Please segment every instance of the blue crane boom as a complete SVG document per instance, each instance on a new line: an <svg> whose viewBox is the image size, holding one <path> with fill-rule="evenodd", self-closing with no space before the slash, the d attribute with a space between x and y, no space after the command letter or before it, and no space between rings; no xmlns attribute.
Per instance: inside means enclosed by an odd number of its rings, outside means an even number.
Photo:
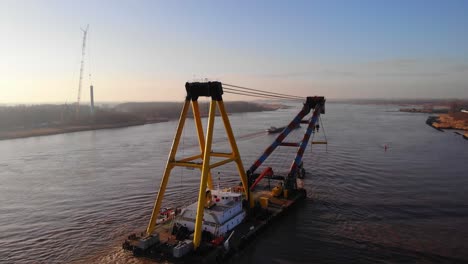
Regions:
<svg viewBox="0 0 468 264"><path fill-rule="evenodd" d="M281 133L277 137L270 146L266 148L262 155L253 163L247 172L248 177L251 178L258 167L260 167L263 163L275 150L279 146L298 147L296 155L291 165L286 182L286 188L291 189L296 189L296 180L297 172L301 165L304 152L310 139L311 134L314 133L317 123L321 114L325 113L325 98L323 97L313 96L315 97L307 97L305 102L301 110ZM307 123L308 125L302 140L298 143L290 142L284 142L285 139L295 127L299 126L301 123ZM313 110L312 116L307 121L302 119L309 114Z"/></svg>

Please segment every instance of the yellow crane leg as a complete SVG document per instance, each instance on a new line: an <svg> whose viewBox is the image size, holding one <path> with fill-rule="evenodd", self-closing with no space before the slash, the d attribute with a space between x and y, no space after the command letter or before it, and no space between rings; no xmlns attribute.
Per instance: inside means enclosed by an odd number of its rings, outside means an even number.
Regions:
<svg viewBox="0 0 468 264"><path fill-rule="evenodd" d="M211 171L208 172L207 185L210 190L213 190L213 183Z"/></svg>
<svg viewBox="0 0 468 264"><path fill-rule="evenodd" d="M195 250L199 247L201 241L202 229L205 201L207 181L208 176L210 169L210 158L212 142L213 134L214 122L216 110L216 103L213 99L210 103L210 109L209 114L205 148L203 154L203 164L201 174L200 186L198 198L197 211L193 241Z"/></svg>
<svg viewBox="0 0 468 264"><path fill-rule="evenodd" d="M247 178L240 155L236 142L228 116L226 111L224 105L223 101L217 101L219 109L226 131L228 138L237 167L239 174L241 178L242 184L245 191L245 194L250 203L250 206L253 207L253 199L250 199L251 195L250 196L250 191L248 187L248 183Z"/></svg>
<svg viewBox="0 0 468 264"><path fill-rule="evenodd" d="M173 168L173 164L172 164L175 160L175 158L182 133L184 126L187 114L189 108L190 100L186 100L183 107L179 120L176 132L168 159L163 176L161 182L159 191L157 195L157 198L155 202L150 220L146 231L147 235L151 235L154 230L156 223L157 218L158 218L162 202L172 168Z"/></svg>
<svg viewBox="0 0 468 264"><path fill-rule="evenodd" d="M192 111L197 132L199 144L201 155L202 158L205 146L204 134L201 119L198 101L192 101ZM211 171L208 176L208 188L212 190L213 188L213 183L211 173Z"/></svg>

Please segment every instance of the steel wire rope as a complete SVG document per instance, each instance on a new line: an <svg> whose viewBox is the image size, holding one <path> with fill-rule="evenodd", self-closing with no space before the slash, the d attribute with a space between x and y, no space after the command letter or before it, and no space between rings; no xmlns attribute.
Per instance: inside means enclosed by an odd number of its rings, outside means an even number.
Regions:
<svg viewBox="0 0 468 264"><path fill-rule="evenodd" d="M248 94L247 92L245 93L230 91L224 91L224 93L229 94L234 94L246 96L261 98L274 99L280 99L297 100L304 100L302 99L294 99L274 96L272 95L256 95Z"/></svg>
<svg viewBox="0 0 468 264"><path fill-rule="evenodd" d="M326 144L325 143L326 147L326 152L328 152L328 141L327 139L325 130L323 124L321 116L319 116L320 125L321 125L323 131Z"/></svg>
<svg viewBox="0 0 468 264"><path fill-rule="evenodd" d="M303 98L299 96L295 96L286 94L273 92L257 89L246 87L235 85L225 83L221 83L225 86L237 88L245 90L254 91L263 93L272 94L283 96L292 97L296 97L298 99L303 99Z"/></svg>
<svg viewBox="0 0 468 264"><path fill-rule="evenodd" d="M305 100L302 97L266 91L234 85L228 84L223 83L224 86L229 86L222 89L228 94L235 94L240 95L260 98L277 99L300 100ZM285 167L286 160L289 158L290 151L285 151L289 153L285 154L278 150L272 154L262 167L264 167L272 163L277 165L279 164L283 164L279 170L287 169ZM293 132L292 135L297 134ZM234 88L228 88L230 87L236 87ZM240 89L234 89L238 87Z"/></svg>
<svg viewBox="0 0 468 264"><path fill-rule="evenodd" d="M314 130L312 134L312 137L310 139L310 146L311 144L310 148L310 152L312 152L313 144L314 141L313 141L315 137L316 132L315 131L315 127Z"/></svg>
<svg viewBox="0 0 468 264"><path fill-rule="evenodd" d="M276 95L267 93L263 93L250 91L244 91L240 89L230 88L228 88L224 87L223 90L229 91L240 92L248 94L265 96L269 96L274 97L286 99L297 100L303 100L304 98L293 96L288 96Z"/></svg>

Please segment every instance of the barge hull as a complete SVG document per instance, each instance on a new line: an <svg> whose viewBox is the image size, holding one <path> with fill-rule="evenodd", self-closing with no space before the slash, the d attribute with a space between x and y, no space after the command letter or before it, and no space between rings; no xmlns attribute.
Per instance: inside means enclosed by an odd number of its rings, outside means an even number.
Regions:
<svg viewBox="0 0 468 264"><path fill-rule="evenodd" d="M158 227L155 232L158 232L160 239L158 243L144 250L137 247L137 242L142 238L144 234L140 237L132 234L123 244L123 248L132 251L134 256L148 258L159 262L182 263L223 263L234 255L239 253L246 247L264 230L270 226L274 225L274 220L279 218L295 205L306 198L306 191L303 189L298 189L289 194L289 198L279 197L271 197L271 201L265 209L258 205L249 212L245 221L234 228L228 241L224 241L216 246L208 241L204 241L196 251L192 251L184 256L179 258L175 258L172 253L175 245L179 242L172 233L172 227L169 223ZM257 195L262 195L258 192Z"/></svg>

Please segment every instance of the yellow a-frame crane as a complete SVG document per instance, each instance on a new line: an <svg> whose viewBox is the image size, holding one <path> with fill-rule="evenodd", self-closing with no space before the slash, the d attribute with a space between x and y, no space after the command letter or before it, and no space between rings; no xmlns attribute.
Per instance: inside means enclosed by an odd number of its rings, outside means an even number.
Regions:
<svg viewBox="0 0 468 264"><path fill-rule="evenodd" d="M197 212L193 241L194 247L196 250L201 243L202 226L205 202L206 188L213 189L213 184L211 176L211 169L221 166L230 162L235 162L241 179L246 199L249 200L249 191L247 178L229 120L222 97L223 91L221 82L209 82L201 83L196 82L185 84L187 95L182 110L174 139L154 206L151 218L146 231L147 236L151 236L155 228L165 191L172 169L177 166L184 167L197 168L201 170L200 185L198 197ZM176 155L185 122L190 105L191 105L199 142L200 150L200 154L176 160ZM212 144L216 107L219 110L231 148L231 153L221 153L212 151ZM202 125L198 102L199 96L211 97L206 133L205 137ZM225 159L214 163L210 163L211 157L220 157Z"/></svg>

